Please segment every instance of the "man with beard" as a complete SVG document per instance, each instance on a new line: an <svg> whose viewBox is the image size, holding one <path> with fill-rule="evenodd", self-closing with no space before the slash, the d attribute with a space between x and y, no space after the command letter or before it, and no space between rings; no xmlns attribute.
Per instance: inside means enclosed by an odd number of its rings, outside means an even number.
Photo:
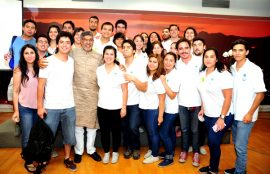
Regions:
<svg viewBox="0 0 270 174"><path fill-rule="evenodd" d="M201 38L197 37L193 39L192 48L193 46L193 55L191 55L197 58L202 59L202 58L204 51L206 48L205 40Z"/></svg>
<svg viewBox="0 0 270 174"><path fill-rule="evenodd" d="M89 28L91 32L92 32L95 39L99 39L101 35L98 31L97 33L97 29L99 22L99 18L96 16L91 16L89 19Z"/></svg>
<svg viewBox="0 0 270 174"><path fill-rule="evenodd" d="M191 43L186 39L182 39L176 42L176 47L180 58L177 63L177 67L179 75L180 81L180 87L178 95L179 115L182 134L182 150L179 159L179 163L185 163L187 158L189 146L189 137L191 136L193 151L193 155L192 166L198 167L200 162L199 159L199 139L198 122L199 124L198 116L201 106L201 101L199 93L197 89L197 80L199 77L199 71L201 67L202 63L202 59L197 59L192 56L191 51Z"/></svg>

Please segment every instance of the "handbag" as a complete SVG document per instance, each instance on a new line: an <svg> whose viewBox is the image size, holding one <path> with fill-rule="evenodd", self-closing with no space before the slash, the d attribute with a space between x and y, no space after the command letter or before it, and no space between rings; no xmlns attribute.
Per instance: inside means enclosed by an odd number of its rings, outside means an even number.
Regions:
<svg viewBox="0 0 270 174"><path fill-rule="evenodd" d="M13 48L13 44L15 40L17 37L18 36L13 36L12 39L11 44L9 50L11 54L11 57L9 63L9 67L12 69L14 69L14 57Z"/></svg>

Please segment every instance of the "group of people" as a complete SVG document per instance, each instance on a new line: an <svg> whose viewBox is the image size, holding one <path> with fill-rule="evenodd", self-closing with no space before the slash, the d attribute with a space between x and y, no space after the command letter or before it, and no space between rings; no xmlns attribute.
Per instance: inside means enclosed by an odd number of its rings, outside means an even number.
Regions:
<svg viewBox="0 0 270 174"><path fill-rule="evenodd" d="M158 164L159 168L173 164L174 160L176 144L176 134L175 129L176 121L179 117L181 130L181 152L179 158L179 163L185 163L187 159L190 145L193 151L192 165L196 167L200 166L200 147L204 145L200 141L200 137L207 133L210 155L209 166L199 168L199 173L218 173L221 153L220 146L222 137L228 128L232 127L233 140L235 147L236 157L235 168L223 171L227 174L232 173L239 174L246 173L247 155L247 146L250 133L258 115L258 108L264 97L265 88L262 70L247 58L249 51L249 45L245 40L239 39L232 43L232 51L235 62L229 67L223 64L216 48L207 48L204 38L198 38L195 28L189 26L185 31L182 39L179 35L180 30L178 24L172 24L163 30L162 40L157 32L148 33L143 32L130 39L126 37L127 27L127 22L121 18L114 25L110 22L104 22L101 26L101 33L97 32L99 21L98 16L90 16L89 21L89 30L85 31L82 27L76 28L72 21L67 21L62 24L62 32L57 25L51 25L48 30L47 35L41 34L35 40L34 35L37 29L36 22L32 20L25 20L23 24L23 35L17 37L10 47L14 57L14 73L13 77L14 89L13 101L14 105L14 113L12 119L16 122L21 122L22 134L22 148L26 147L31 128L38 118L45 120L55 136L60 122L61 124L65 156L64 165L72 171L78 170L75 163L81 163L84 147L84 132L86 131L86 146L87 154L96 161L101 161L105 164L110 163L117 163L119 158L119 147L121 143L121 131L123 135L124 159L140 160L140 126L143 125L146 130L149 150L144 156L143 164L154 163L162 159ZM97 129L100 129L102 147L105 155L101 158L94 146ZM32 161L26 161L27 170L36 171L35 166ZM206 133L198 127L203 121L206 128ZM72 146L74 146L74 162L71 158ZM11 51L5 55L5 59L11 58ZM159 152L161 143L166 152ZM110 152L111 138L112 133L112 153Z"/></svg>

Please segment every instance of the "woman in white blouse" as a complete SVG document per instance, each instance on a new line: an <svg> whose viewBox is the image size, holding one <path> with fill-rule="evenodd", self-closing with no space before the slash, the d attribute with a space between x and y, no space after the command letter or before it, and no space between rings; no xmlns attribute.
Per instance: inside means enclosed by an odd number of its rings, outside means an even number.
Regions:
<svg viewBox="0 0 270 174"><path fill-rule="evenodd" d="M198 89L200 93L202 101L202 108L198 115L200 117L204 116L206 126L208 134L208 144L210 151L210 159L209 166L200 168L199 171L202 173L218 173L218 170L221 152L220 148L221 140L224 134L228 128L232 125L234 118L231 102L232 102L232 96L233 80L231 75L225 68L218 57L218 51L214 48L209 48L204 51L203 57L203 64L202 69L200 73L198 85Z"/></svg>
<svg viewBox="0 0 270 174"><path fill-rule="evenodd" d="M97 81L99 88L99 93L97 113L101 134L101 141L103 149L105 153L103 159L103 163L109 163L110 155L110 133L112 133L112 142L113 150L111 163L117 163L119 156L118 150L120 145L121 139L121 118L126 115L127 95L128 95L127 84L121 71L116 60L117 52L113 46L109 45L104 48L103 53L104 65L97 68Z"/></svg>

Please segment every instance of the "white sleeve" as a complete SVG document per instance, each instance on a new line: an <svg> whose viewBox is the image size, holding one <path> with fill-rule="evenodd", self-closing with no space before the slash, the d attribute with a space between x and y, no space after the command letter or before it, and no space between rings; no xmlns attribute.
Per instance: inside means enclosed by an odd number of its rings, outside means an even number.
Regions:
<svg viewBox="0 0 270 174"><path fill-rule="evenodd" d="M159 94L164 94L165 93L165 89L160 79L158 79L160 78L156 79L153 83L155 89L158 95Z"/></svg>
<svg viewBox="0 0 270 174"><path fill-rule="evenodd" d="M254 72L252 76L252 84L253 88L256 93L259 92L265 92L266 90L264 81L263 76L262 70L258 67L257 66L254 70Z"/></svg>
<svg viewBox="0 0 270 174"><path fill-rule="evenodd" d="M228 89L233 88L233 78L231 74L227 71L225 71L221 73L221 77L220 82L221 89Z"/></svg>

